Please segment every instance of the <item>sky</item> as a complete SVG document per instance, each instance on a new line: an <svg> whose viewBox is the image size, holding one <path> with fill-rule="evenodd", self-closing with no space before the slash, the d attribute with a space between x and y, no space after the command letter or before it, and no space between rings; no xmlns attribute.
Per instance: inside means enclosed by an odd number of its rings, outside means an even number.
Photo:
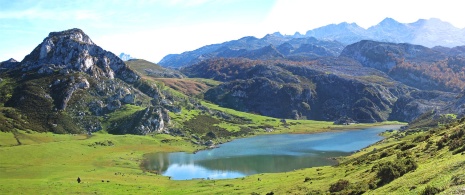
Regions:
<svg viewBox="0 0 465 195"><path fill-rule="evenodd" d="M61 31L73 28L80 28L99 46L118 55L123 52L137 58L145 59L156 63L169 54L175 54L196 49L203 46L238 39L245 36L253 36L260 38L270 33L278 32L291 35L297 32L304 34L309 30L331 24L337 24L343 22L356 23L363 28L367 28L381 22L384 18L389 17L403 23L411 23L421 19L438 18L460 28L465 28L465 13L460 0L298 0L130 0L77 0L73 1L61 0L0 0L0 62L12 58L20 61L48 36L49 32Z"/></svg>

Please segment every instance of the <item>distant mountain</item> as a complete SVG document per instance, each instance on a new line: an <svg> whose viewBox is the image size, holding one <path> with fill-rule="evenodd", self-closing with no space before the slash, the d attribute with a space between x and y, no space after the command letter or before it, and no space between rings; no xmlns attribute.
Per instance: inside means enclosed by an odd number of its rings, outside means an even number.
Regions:
<svg viewBox="0 0 465 195"><path fill-rule="evenodd" d="M422 45L427 47L442 46L451 47L465 45L465 29L460 29L455 27L448 23L435 18L424 20L426 19L421 19L413 23L400 23L391 18L386 18L378 24L367 29L363 29L354 23L349 24L347 23L333 24L307 31L306 36L311 36L320 39L331 40L335 40L345 44L351 44L363 40L372 40L385 42L404 43L408 43Z"/></svg>
<svg viewBox="0 0 465 195"><path fill-rule="evenodd" d="M433 49L428 48L420 45L391 43L371 41L363 41L347 46L342 52L340 56L354 59L360 62L362 65L380 70L388 74L391 78L413 87L424 90L436 90L450 92L460 92L465 89L465 76L463 73L465 70L465 59L463 56L463 47L447 48L444 47Z"/></svg>
<svg viewBox="0 0 465 195"><path fill-rule="evenodd" d="M122 53L118 56L121 60L126 61L131 60L132 59L136 59L134 58L128 54L124 53Z"/></svg>
<svg viewBox="0 0 465 195"><path fill-rule="evenodd" d="M290 36L284 36L279 33L272 33L274 34L269 34L260 39L253 37L244 37L240 39L226 42L219 44L208 45L192 51L188 51L181 54L171 54L164 57L158 64L167 67L177 68L192 65L206 59L221 57L233 58L238 57L253 59L260 59L264 60L271 59L285 59L304 60L322 56L330 56L334 57L338 55L344 47L344 45L336 41L326 41L318 40L312 37L303 37L297 33L296 37Z"/></svg>
<svg viewBox="0 0 465 195"><path fill-rule="evenodd" d="M263 58L242 57L214 58L202 61L196 64L182 68L181 72L190 77L213 79L223 83L208 90L204 95L205 99L225 107L270 116L284 118L302 118L322 120L337 120L350 118L362 122L370 122L388 120L411 121L428 111L435 110L435 114L448 113L455 113L461 116L465 116L465 110L461 106L461 102L465 101L462 94L465 87L465 66L464 47L441 47L429 48L424 46L405 43L394 43L365 40L346 46L338 57L315 57L310 60L296 60L289 57L291 53L295 55L310 50L314 52L321 51L303 43L298 49L292 45L293 41L288 41L275 48L271 46L263 48L265 54L273 54L277 52L285 54L286 58L269 55Z"/></svg>
<svg viewBox="0 0 465 195"><path fill-rule="evenodd" d="M0 62L0 69L9 69L14 68L21 63L19 63L19 62L12 58L10 58L10 59L6 61Z"/></svg>
<svg viewBox="0 0 465 195"><path fill-rule="evenodd" d="M305 36L310 37L314 37L318 39L329 40L335 40L340 42L344 44L350 44L362 40L366 39L370 39L370 37L366 31L366 30L354 23L348 23L344 22L339 24L332 24L314 29L306 32Z"/></svg>
<svg viewBox="0 0 465 195"><path fill-rule="evenodd" d="M460 29L453 26L449 23L434 18L426 20L421 19L413 23L400 23L391 18L386 18L378 24L367 29L362 28L355 23L348 23L332 24L307 31L304 35L297 33L293 35L283 35L278 32L267 35L260 39L255 37L244 37L240 39L217 44L208 45L192 51L187 51L180 54L170 54L164 57L159 63L161 66L176 68L192 65L206 59L218 57L242 57L252 59L265 59L267 55L275 59L286 59L300 61L323 56L337 56L342 50L344 46L364 40L371 40L383 42L403 43L407 43L432 47L437 46L452 47L465 45L465 29ZM273 45L277 52L264 48ZM267 52L274 52L274 54L269 53L265 54ZM262 52L258 50L263 48Z"/></svg>

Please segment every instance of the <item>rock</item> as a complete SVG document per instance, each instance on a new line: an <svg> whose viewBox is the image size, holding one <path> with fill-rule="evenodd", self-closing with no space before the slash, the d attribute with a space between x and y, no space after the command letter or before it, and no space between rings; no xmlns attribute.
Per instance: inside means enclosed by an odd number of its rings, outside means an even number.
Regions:
<svg viewBox="0 0 465 195"><path fill-rule="evenodd" d="M115 100L113 101L109 103L108 103L106 108L110 111L113 111L122 107L120 106L122 105L120 101L119 100Z"/></svg>
<svg viewBox="0 0 465 195"><path fill-rule="evenodd" d="M135 95L133 94L127 94L127 96L126 94L122 100L123 103L128 104L134 104L135 100Z"/></svg>
<svg viewBox="0 0 465 195"><path fill-rule="evenodd" d="M210 147L214 145L214 142L211 140L209 140L204 143L205 146L209 146Z"/></svg>
<svg viewBox="0 0 465 195"><path fill-rule="evenodd" d="M336 120L336 122L335 120L333 124L336 125L349 125L358 123L358 122L346 116L345 116L343 117L342 117Z"/></svg>
<svg viewBox="0 0 465 195"><path fill-rule="evenodd" d="M77 71L87 73L97 78L101 76L112 79L116 76L121 79L129 83L133 83L139 79L139 77L136 73L129 69L127 65L113 53L106 51L94 44L90 38L80 29L72 29L64 31L58 32L53 32L28 55L24 59L21 63L21 67L24 72L37 69L40 74L50 74L57 70L63 73Z"/></svg>
<svg viewBox="0 0 465 195"><path fill-rule="evenodd" d="M93 115L100 116L104 114L104 109L103 109L105 106L103 102L104 101L97 100L99 101L93 101L88 104L89 109Z"/></svg>
<svg viewBox="0 0 465 195"><path fill-rule="evenodd" d="M80 78L79 82L78 83L77 82L78 88L83 89L87 89L91 86L90 85L87 79L83 78Z"/></svg>

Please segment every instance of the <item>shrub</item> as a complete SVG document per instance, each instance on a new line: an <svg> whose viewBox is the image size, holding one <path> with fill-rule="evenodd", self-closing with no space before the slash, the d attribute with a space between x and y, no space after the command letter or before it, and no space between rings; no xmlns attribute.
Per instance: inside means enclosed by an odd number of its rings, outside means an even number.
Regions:
<svg viewBox="0 0 465 195"><path fill-rule="evenodd" d="M404 158L406 159L397 159L394 161L390 161L378 164L377 166L373 167L373 169L377 170L377 176L379 180L378 185L379 186L385 185L385 184L389 183L395 179L398 178L407 173L415 170L418 166L413 160L409 158Z"/></svg>
<svg viewBox="0 0 465 195"><path fill-rule="evenodd" d="M442 190L438 188L430 186L427 186L421 193L421 195L434 195L440 193Z"/></svg>
<svg viewBox="0 0 465 195"><path fill-rule="evenodd" d="M465 175L459 174L460 175L456 175L452 176L451 181L451 186L454 186L461 185L465 184Z"/></svg>
<svg viewBox="0 0 465 195"><path fill-rule="evenodd" d="M339 192L345 189L349 186L350 182L346 180L341 179L336 182L337 183L331 184L331 185L329 189L329 191L333 193L334 192Z"/></svg>
<svg viewBox="0 0 465 195"><path fill-rule="evenodd" d="M404 151L412 148L416 146L415 144L406 144L399 149L402 151Z"/></svg>

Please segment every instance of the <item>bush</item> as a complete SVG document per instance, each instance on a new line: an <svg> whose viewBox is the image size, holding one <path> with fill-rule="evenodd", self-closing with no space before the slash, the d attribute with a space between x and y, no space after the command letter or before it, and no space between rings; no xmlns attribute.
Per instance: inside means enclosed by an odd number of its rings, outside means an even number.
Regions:
<svg viewBox="0 0 465 195"><path fill-rule="evenodd" d="M416 146L415 144L403 144L402 146L401 144L400 150L403 151L410 149Z"/></svg>
<svg viewBox="0 0 465 195"><path fill-rule="evenodd" d="M440 193L442 190L438 188L430 186L427 186L421 193L421 195L434 195Z"/></svg>
<svg viewBox="0 0 465 195"><path fill-rule="evenodd" d="M400 177L407 173L415 170L418 166L412 159L408 158L404 159L398 159L394 161L390 161L378 164L377 166L373 167L373 169L377 170L377 176L379 180L378 185L378 187L386 184L389 183L395 179Z"/></svg>
<svg viewBox="0 0 465 195"><path fill-rule="evenodd" d="M331 193L335 192L339 192L345 189L349 186L350 182L346 180L341 179L336 182L337 183L331 184L331 185L329 189L329 190Z"/></svg>
<svg viewBox="0 0 465 195"><path fill-rule="evenodd" d="M460 175L454 175L451 179L451 186L456 186L465 184L465 175L464 175L458 174Z"/></svg>

